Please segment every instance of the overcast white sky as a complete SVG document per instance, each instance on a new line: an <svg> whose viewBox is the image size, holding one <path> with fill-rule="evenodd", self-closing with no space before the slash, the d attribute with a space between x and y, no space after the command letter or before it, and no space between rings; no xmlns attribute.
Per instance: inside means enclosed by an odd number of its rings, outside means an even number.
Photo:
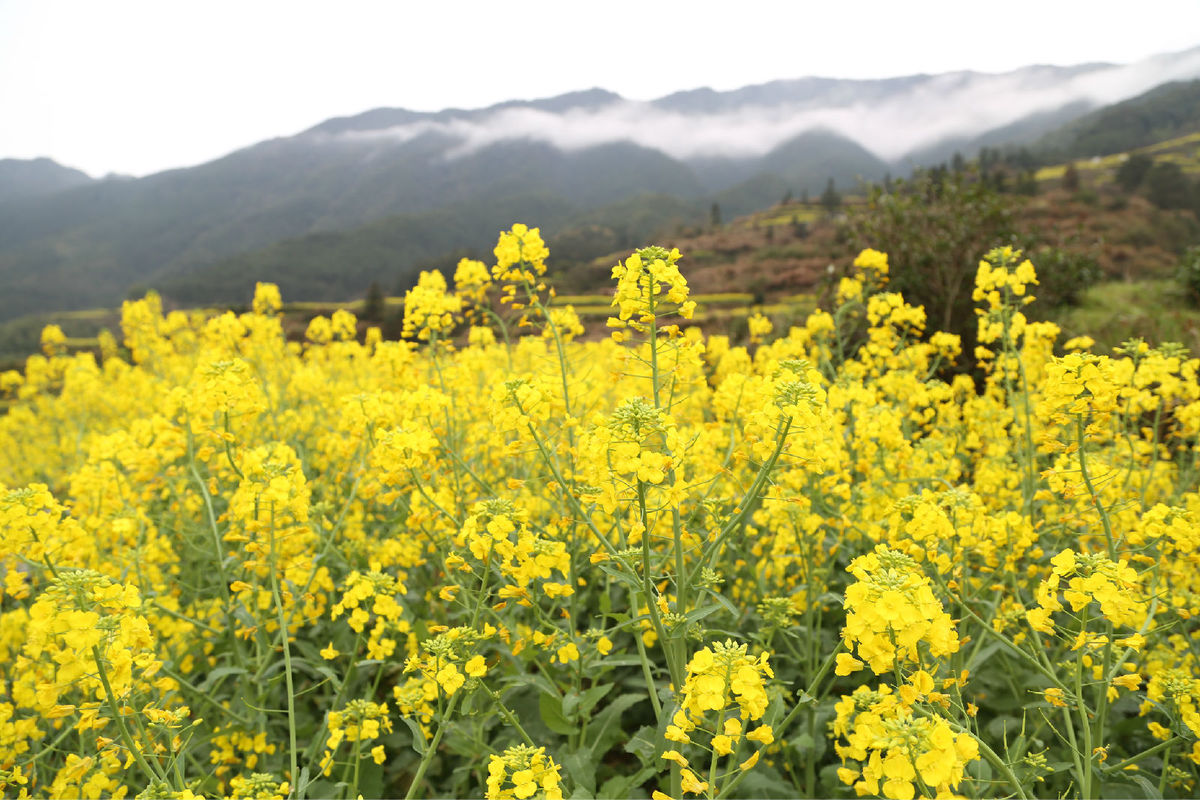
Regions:
<svg viewBox="0 0 1200 800"><path fill-rule="evenodd" d="M0 0L0 157L49 157L97 176L110 172L138 175L202 162L266 138L290 135L332 116L347 115L382 106L427 110L479 107L510 99L529 99L598 86L634 99L651 99L674 91L705 86L721 89L808 75L867 78L968 69L996 73L1035 63L1125 62L1200 45L1200 0L1142 0L1138 3L1064 0L1009 0L999 3L934 0L826 2L653 2L555 0L551 2L305 2L301 0L145 0Z"/></svg>

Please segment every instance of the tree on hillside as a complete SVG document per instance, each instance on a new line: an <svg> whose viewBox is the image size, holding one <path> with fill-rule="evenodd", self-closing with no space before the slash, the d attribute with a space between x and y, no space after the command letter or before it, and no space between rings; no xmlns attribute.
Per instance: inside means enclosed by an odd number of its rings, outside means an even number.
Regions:
<svg viewBox="0 0 1200 800"><path fill-rule="evenodd" d="M832 177L828 179L827 185L820 198L820 202L827 212L831 214L835 213L840 207L842 202L842 198L836 190L834 179Z"/></svg>
<svg viewBox="0 0 1200 800"><path fill-rule="evenodd" d="M1147 173L1154 164L1153 158L1144 154L1133 154L1124 160L1115 172L1115 181L1127 194L1136 191L1142 184Z"/></svg>
<svg viewBox="0 0 1200 800"><path fill-rule="evenodd" d="M713 228L716 228L720 226L722 220L720 207L717 202L713 202L710 209L710 223Z"/></svg>
<svg viewBox="0 0 1200 800"><path fill-rule="evenodd" d="M1020 172L1017 180L1015 191L1019 194L1027 196L1036 196L1039 190L1039 187L1035 171L1031 169Z"/></svg>
<svg viewBox="0 0 1200 800"><path fill-rule="evenodd" d="M999 193L972 168L957 174L917 172L911 180L896 180L891 194L874 187L867 203L849 216L843 231L855 250L870 247L887 252L892 269L889 289L902 292L910 304L925 306L929 328L961 335L966 359L973 353L976 336L976 317L971 296L980 256L993 247L1013 243L1017 198Z"/></svg>
<svg viewBox="0 0 1200 800"><path fill-rule="evenodd" d="M1195 246L1187 249L1181 258L1177 267L1177 279L1181 282L1193 304L1200 307L1200 246Z"/></svg>
<svg viewBox="0 0 1200 800"><path fill-rule="evenodd" d="M386 312L386 303L384 295L378 281L372 281L367 290L365 297L361 316L363 320L370 322L382 322Z"/></svg>
<svg viewBox="0 0 1200 800"><path fill-rule="evenodd" d="M1173 162L1157 162L1145 173L1144 184L1148 199L1158 207L1164 209L1179 209L1191 207L1192 188L1186 176L1179 165Z"/></svg>
<svg viewBox="0 0 1200 800"><path fill-rule="evenodd" d="M809 234L809 229L807 223L801 221L798 215L793 215L791 223L793 237L803 240L807 238Z"/></svg>
<svg viewBox="0 0 1200 800"><path fill-rule="evenodd" d="M1067 164L1063 174L1061 185L1064 190L1072 192L1078 191L1080 187L1080 179L1078 169L1074 161Z"/></svg>

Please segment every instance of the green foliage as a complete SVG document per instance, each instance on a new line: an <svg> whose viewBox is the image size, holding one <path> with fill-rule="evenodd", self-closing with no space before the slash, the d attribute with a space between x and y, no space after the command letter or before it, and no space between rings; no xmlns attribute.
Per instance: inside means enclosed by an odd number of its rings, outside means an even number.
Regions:
<svg viewBox="0 0 1200 800"><path fill-rule="evenodd" d="M1188 247L1180 259L1176 275L1177 279L1186 290L1193 305L1200 306L1200 245Z"/></svg>
<svg viewBox="0 0 1200 800"><path fill-rule="evenodd" d="M356 296L373 280L402 293L413 285L420 270L439 269L449 278L462 257L489 259L495 235L481 235L480 230L498 230L518 219L541 219L558 268L566 274L561 284L568 289L581 282L587 288L608 278L607 268L587 281L575 281L574 269L598 257L647 238L680 219L699 219L699 209L683 200L647 194L593 210L578 209L558 195L536 194L501 198L478 199L450 210L393 216L358 228L286 239L268 247L231 257L209 267L162 283L163 294L184 304L231 302L251 297L255 281L277 282L286 297L300 299L342 299ZM560 235L566 247L559 251Z"/></svg>
<svg viewBox="0 0 1200 800"><path fill-rule="evenodd" d="M1031 169L1026 169L1019 173L1015 189L1016 193L1025 196L1036 196L1039 192L1040 187L1036 178L1036 172Z"/></svg>
<svg viewBox="0 0 1200 800"><path fill-rule="evenodd" d="M1131 338L1140 338L1148 342L1179 342L1193 353L1200 352L1200 311L1193 307L1183 287L1175 280L1150 280L1106 282L1092 286L1083 292L1078 306L1059 310L1052 319L1063 329L1063 339L1086 334L1097 340L1095 352L1106 353Z"/></svg>
<svg viewBox="0 0 1200 800"><path fill-rule="evenodd" d="M1115 174L1115 181L1126 193L1132 193L1140 187L1148 172L1154 164L1153 158L1145 154L1136 153L1131 155L1122 162Z"/></svg>
<svg viewBox="0 0 1200 800"><path fill-rule="evenodd" d="M837 192L833 178L829 178L825 189L820 198L820 202L827 212L832 214L840 208L842 201L840 194Z"/></svg>
<svg viewBox="0 0 1200 800"><path fill-rule="evenodd" d="M1067 191L1074 192L1079 190L1080 186L1080 182L1078 169L1074 162L1068 163L1062 177L1062 188Z"/></svg>
<svg viewBox="0 0 1200 800"><path fill-rule="evenodd" d="M366 293L360 315L363 320L370 322L382 322L386 312L386 303L384 295L378 281L372 281Z"/></svg>
<svg viewBox="0 0 1200 800"><path fill-rule="evenodd" d="M1106 107L1085 116L1042 138L1036 148L1044 157L1073 158L1087 158L1129 151L1200 129L1200 80L1165 84L1129 100Z"/></svg>
<svg viewBox="0 0 1200 800"><path fill-rule="evenodd" d="M1147 197L1157 206L1164 209L1179 209L1191 207L1192 202L1192 186L1177 163L1161 161L1154 164L1147 172L1144 179Z"/></svg>
<svg viewBox="0 0 1200 800"><path fill-rule="evenodd" d="M1084 292L1103 278L1103 274L1095 258L1088 254L1059 247L1043 247L1028 253L1036 268L1039 284L1034 291L1037 300L1043 310L1057 307L1078 305Z"/></svg>

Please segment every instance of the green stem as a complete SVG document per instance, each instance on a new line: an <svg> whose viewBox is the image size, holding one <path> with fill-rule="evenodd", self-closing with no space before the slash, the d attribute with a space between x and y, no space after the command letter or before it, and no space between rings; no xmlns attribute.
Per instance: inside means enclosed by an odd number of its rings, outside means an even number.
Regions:
<svg viewBox="0 0 1200 800"><path fill-rule="evenodd" d="M1085 445L1084 426L1082 417L1076 417L1076 435L1081 473L1090 497L1100 516L1107 543L1108 557L1115 560L1116 555L1111 522L1104 506L1099 497L1088 471L1085 455Z"/></svg>
<svg viewBox="0 0 1200 800"><path fill-rule="evenodd" d="M534 742L521 725L513 712L507 708L498 692L494 691L480 680L480 685L493 701L501 715L519 734L526 744L532 747L536 746Z"/></svg>
<svg viewBox="0 0 1200 800"><path fill-rule="evenodd" d="M1123 771L1127 767L1147 757L1172 747L1177 743L1183 741L1183 737L1175 736L1150 748L1134 756L1128 758L1104 770L1110 773L1117 773Z"/></svg>
<svg viewBox="0 0 1200 800"><path fill-rule="evenodd" d="M792 417L785 417L777 438L775 448L768 460L762 465L751 486L738 508L709 544L705 548L696 567L697 572L709 563L717 552L727 536L740 527L749 514L751 509L761 494L770 474L783 451L792 422Z"/></svg>
<svg viewBox="0 0 1200 800"><path fill-rule="evenodd" d="M438 727L432 739L428 744L405 796L405 800L413 800L416 796L418 789L422 784L426 772L439 745L445 730L447 722L452 715L462 693L454 693L439 721Z"/></svg>
<svg viewBox="0 0 1200 800"><path fill-rule="evenodd" d="M662 705L657 693L657 686L654 680L650 667L648 655L642 637L635 632L634 639L639 652L641 667L647 690L655 716L656 722L661 721L662 715Z"/></svg>
<svg viewBox="0 0 1200 800"><path fill-rule="evenodd" d="M1085 646L1081 646L1076 660L1074 697L1082 736L1082 750L1080 754L1083 764L1083 771L1080 777L1081 800L1091 800L1092 794L1091 766L1093 758L1093 743L1091 726L1089 722L1087 709L1083 694L1083 679ZM1086 634L1088 619L1088 610L1084 607L1081 619L1081 632Z"/></svg>
<svg viewBox="0 0 1200 800"><path fill-rule="evenodd" d="M92 654L109 707L114 719L117 723L120 735L130 753L139 767L150 781L162 780L169 783L165 774L152 768L134 741L123 714L117 704L115 695L108 677L98 645L92 645Z"/></svg>
<svg viewBox="0 0 1200 800"><path fill-rule="evenodd" d="M676 657L661 620L656 600L657 591L653 582L649 541L650 537L650 524L647 507L645 481L638 480L637 492L640 519L642 527L642 552L643 592L647 605L648 613L660 642L665 656L672 683L678 689L683 686L682 666Z"/></svg>
<svg viewBox="0 0 1200 800"><path fill-rule="evenodd" d="M298 778L298 759L292 661L291 663L288 622L284 613L278 577L274 508L272 504L270 531L270 570L272 594L276 610L284 658L288 726L290 775L289 779L294 786Z"/></svg>

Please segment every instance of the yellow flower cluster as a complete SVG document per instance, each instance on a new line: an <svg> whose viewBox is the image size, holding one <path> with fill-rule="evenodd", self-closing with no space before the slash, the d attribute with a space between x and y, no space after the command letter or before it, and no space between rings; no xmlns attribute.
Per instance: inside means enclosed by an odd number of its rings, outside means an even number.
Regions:
<svg viewBox="0 0 1200 800"><path fill-rule="evenodd" d="M919 646L924 642L933 658L951 655L959 649L959 640L953 622L933 593L931 583L912 558L885 545L878 545L873 552L857 557L847 569L857 580L845 590L846 621L843 636L848 646L856 648L860 661L852 660L860 668L864 661L877 675L891 671L897 662L922 663Z"/></svg>
<svg viewBox="0 0 1200 800"><path fill-rule="evenodd" d="M98 717L104 710L96 699L125 703L140 686L144 691L162 666L154 651L154 637L141 611L142 601L136 586L121 584L90 570L63 570L30 606L26 641L17 663L12 688L14 700L57 718L76 711L74 705L61 705L62 700L74 697L89 719L88 728L104 727L106 720ZM156 684L159 691L169 690L174 684L169 678Z"/></svg>
<svg viewBox="0 0 1200 800"><path fill-rule="evenodd" d="M585 455L581 472L592 487L598 503L607 511L616 511L621 499L635 495L639 484L661 485L675 466L676 453L683 448L675 422L665 409L657 408L645 398L635 397L627 400L617 407L608 418L581 437L579 449Z"/></svg>
<svg viewBox="0 0 1200 800"><path fill-rule="evenodd" d="M569 596L574 590L569 583L570 559L564 542L539 536L530 531L511 501L500 499L480 502L464 523L456 542L459 547L465 547L476 561L481 563L483 572L496 568L512 583L500 589L500 595L528 605L530 585L535 581L543 581L539 590L549 598ZM462 558L452 554L446 561L449 568L470 569ZM560 580L552 580L556 571Z"/></svg>
<svg viewBox="0 0 1200 800"><path fill-rule="evenodd" d="M445 279L440 271L421 271L416 285L406 293L404 303L403 333L407 337L416 337L423 341L429 340L432 336L451 333L462 307L462 300L453 294L448 293Z"/></svg>
<svg viewBox="0 0 1200 800"><path fill-rule="evenodd" d="M727 640L698 650L689 661L680 706L666 730L665 738L678 746L703 743L697 739L702 733L714 760L720 757L730 757L742 772L758 763L761 750L757 749L742 761L738 755L743 740L758 748L771 744L775 740L771 725L761 724L750 730L749 723L761 720L769 702L766 681L774 677L765 652L754 658L748 655L746 645ZM696 776L688 759L675 748L662 753L663 758L681 767L683 792L695 794L710 792L709 782Z"/></svg>
<svg viewBox="0 0 1200 800"><path fill-rule="evenodd" d="M1059 358L1054 358L1046 365L1046 380L1041 399L1037 406L1037 414L1044 419L1063 424L1083 417L1091 424L1101 423L1118 406L1119 386L1111 358L1084 353L1071 353Z"/></svg>
<svg viewBox="0 0 1200 800"><path fill-rule="evenodd" d="M1142 596L1139 575L1124 559L1115 563L1103 554L1081 554L1068 549L1053 557L1051 573L1039 586L1036 595L1040 605L1027 611L1027 618L1034 629L1044 633L1054 633L1051 614L1064 608L1058 597L1060 592L1075 613L1081 612L1094 602L1098 604L1100 613L1114 625L1140 628L1146 618L1147 600ZM1061 586L1063 579L1067 579L1067 586Z"/></svg>
<svg viewBox="0 0 1200 800"><path fill-rule="evenodd" d="M671 313L690 320L695 310L695 302L688 299L689 291L686 280L679 271L677 263L681 256L677 249L669 250L655 246L640 249L612 269L612 277L617 280L617 288L611 304L617 309L617 315L608 319L608 326L615 329L612 337L617 341L623 341L626 335L622 330L627 328L645 333L656 317Z"/></svg>
<svg viewBox="0 0 1200 800"><path fill-rule="evenodd" d="M269 316L279 313L282 309L282 297L277 285L269 283L257 282L252 302L252 310L256 315Z"/></svg>
<svg viewBox="0 0 1200 800"><path fill-rule="evenodd" d="M747 321L748 329L748 336L751 344L760 344L773 332L773 324L769 318L760 313L755 313L749 317Z"/></svg>
<svg viewBox="0 0 1200 800"><path fill-rule="evenodd" d="M465 627L457 627L443 631L421 643L423 655L410 657L405 665L405 672L420 672L431 682L425 685L435 692L439 689L446 697L453 696L470 679L480 678L487 673L486 660L478 653L468 656L483 637L479 632Z"/></svg>
<svg viewBox="0 0 1200 800"><path fill-rule="evenodd" d="M564 795L561 785L560 767L550 757L546 756L544 747L535 748L526 744L507 748L501 755L492 755L489 761L486 785L486 797L490 800L504 800L532 798L543 798L547 800L562 800Z"/></svg>
<svg viewBox="0 0 1200 800"><path fill-rule="evenodd" d="M1007 292L1019 298L1023 298L1022 303L1032 302L1032 298L1026 296L1027 286L1038 283L1034 266L1028 259L1022 259L1021 251L1008 245L991 251L980 261L976 275L973 299L977 302L986 302L988 309L997 309L1004 304L1003 293Z"/></svg>
<svg viewBox="0 0 1200 800"><path fill-rule="evenodd" d="M881 286L887 283L889 272L889 263L887 253L868 248L860 252L853 262L853 267L868 279Z"/></svg>
<svg viewBox="0 0 1200 800"><path fill-rule="evenodd" d="M290 794L290 787L287 781L280 781L276 776L266 773L254 773L249 776L237 776L231 779L230 784L232 800L285 800Z"/></svg>
<svg viewBox="0 0 1200 800"><path fill-rule="evenodd" d="M484 302L488 290L492 282L492 275L486 264L480 261L463 257L457 264L453 278L455 286L455 293L466 302L474 305L478 305Z"/></svg>
<svg viewBox="0 0 1200 800"><path fill-rule="evenodd" d="M356 634L362 634L373 620L366 642L367 658L384 660L392 656L396 649L398 640L410 633L410 624L398 599L408 591L405 585L393 575L379 571L380 564L367 572L352 571L344 580L341 600L332 606L331 618L336 619L349 610L347 624ZM330 656L337 657L331 651Z"/></svg>
<svg viewBox="0 0 1200 800"><path fill-rule="evenodd" d="M501 233L493 252L497 263L491 268L494 281L501 282L503 295L501 301L519 307L515 302L515 294L518 287L523 288L528 298L532 299L546 288L542 279L546 272L545 262L550 253L541 236L539 228L530 228L524 224L516 223L509 231Z"/></svg>
<svg viewBox="0 0 1200 800"><path fill-rule="evenodd" d="M392 724L387 703L380 704L367 700L352 700L341 710L329 711L326 720L328 731L321 767L326 776L333 771L335 753L344 741L354 745L354 761L369 756L377 763L382 763L387 758L383 744L371 746L371 742L392 731ZM368 746L370 751L363 752Z"/></svg>
<svg viewBox="0 0 1200 800"><path fill-rule="evenodd" d="M881 796L895 800L912 800L919 791L922 797L949 796L963 781L966 765L980 757L976 740L968 733L955 733L945 719L915 715L912 706L885 685L876 690L862 685L850 695L844 695L837 704L833 732L841 738L835 748L840 759L859 762L858 769L843 767L838 770L838 777L845 784L852 785L857 795ZM932 682L928 675L920 673L928 685L925 690L929 692Z"/></svg>

